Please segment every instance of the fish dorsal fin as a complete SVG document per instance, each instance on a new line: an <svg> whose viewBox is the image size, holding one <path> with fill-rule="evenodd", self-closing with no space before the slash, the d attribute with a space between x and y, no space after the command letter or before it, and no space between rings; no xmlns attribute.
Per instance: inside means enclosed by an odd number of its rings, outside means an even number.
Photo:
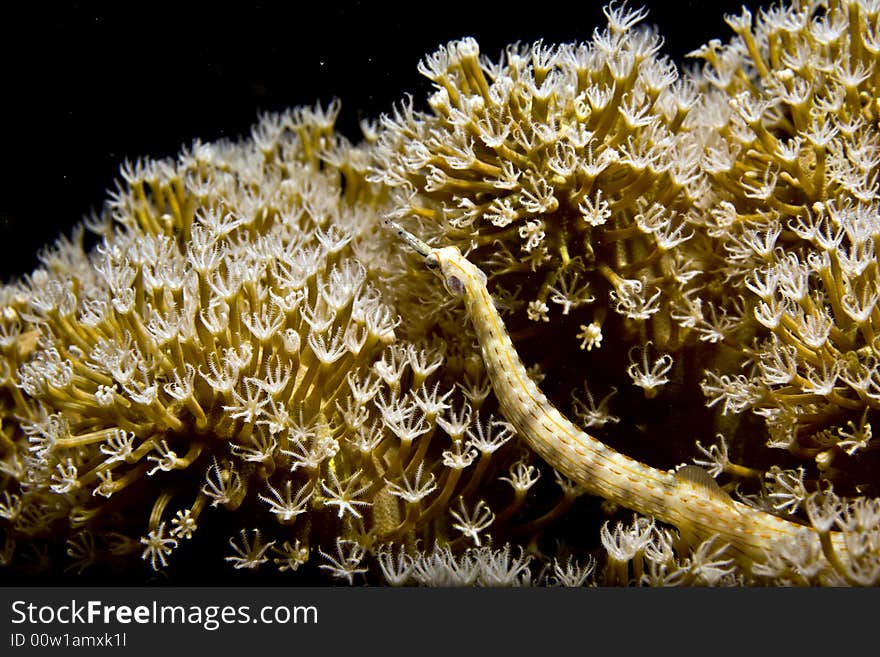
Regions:
<svg viewBox="0 0 880 657"><path fill-rule="evenodd" d="M676 470L675 475L679 482L686 483L697 489L701 490L710 497L720 502L733 505L733 501L729 494L725 491L705 469L696 465L682 465Z"/></svg>

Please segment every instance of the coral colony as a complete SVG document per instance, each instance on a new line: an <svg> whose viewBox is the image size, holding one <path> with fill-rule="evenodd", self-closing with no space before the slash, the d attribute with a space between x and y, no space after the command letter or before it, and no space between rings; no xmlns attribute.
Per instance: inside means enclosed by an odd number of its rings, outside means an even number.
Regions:
<svg viewBox="0 0 880 657"><path fill-rule="evenodd" d="M608 24L585 43L515 45L493 60L471 38L449 43L418 64L435 88L425 104L407 99L363 127L363 141L353 145L333 130L339 106L301 108L262 117L247 140L195 144L173 160L128 162L102 212L41 253L39 269L0 288L0 560L7 574L70 573L72 582L114 573L144 580L156 573L174 581L180 563L201 563L213 573L266 572L274 581L406 585L870 585L880 583L880 462L871 429L880 408L880 195L880 1L805 0L726 18L735 35L727 44L713 39L681 66L661 54L662 40L639 9L615 2L604 9ZM439 280L425 254L445 247L472 276ZM97 234L94 249L82 247L85 230Z"/></svg>

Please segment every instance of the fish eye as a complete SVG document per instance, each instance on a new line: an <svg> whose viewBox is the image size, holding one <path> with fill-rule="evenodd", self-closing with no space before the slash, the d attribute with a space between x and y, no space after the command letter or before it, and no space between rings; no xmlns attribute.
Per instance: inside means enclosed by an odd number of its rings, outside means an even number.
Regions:
<svg viewBox="0 0 880 657"><path fill-rule="evenodd" d="M427 268L431 270L436 270L439 266L439 262L436 256L432 253L427 255L425 259L425 263Z"/></svg>
<svg viewBox="0 0 880 657"><path fill-rule="evenodd" d="M447 290L455 296L461 296L464 292L464 285L462 281L457 276L451 275L446 278L445 283Z"/></svg>

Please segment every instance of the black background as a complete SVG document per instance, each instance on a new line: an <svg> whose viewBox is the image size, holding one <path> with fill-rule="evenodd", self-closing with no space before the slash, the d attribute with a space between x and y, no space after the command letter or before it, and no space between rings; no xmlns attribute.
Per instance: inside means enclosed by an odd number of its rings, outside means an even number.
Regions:
<svg viewBox="0 0 880 657"><path fill-rule="evenodd" d="M401 4L359 2L327 3L319 1L307 3L181 3L174 5L128 2L106 6L89 3L61 3L20 8L9 2L0 9L0 279L30 271L36 264L36 250L102 204L124 158L175 156L183 144L246 134L260 112L340 98L343 109L338 128L349 137L357 140L359 118L376 117L409 91L421 105L430 86L416 71L417 61L446 41L468 35L478 38L482 52L496 59L506 43L542 39L546 42L588 40L595 27L605 25L601 2L524 2L515 10L512 3L485 3L450 0ZM712 37L728 39L731 32L722 19L725 12L739 12L741 0L720 2L643 0L650 12L647 22L658 25L666 41L665 52L677 60Z"/></svg>

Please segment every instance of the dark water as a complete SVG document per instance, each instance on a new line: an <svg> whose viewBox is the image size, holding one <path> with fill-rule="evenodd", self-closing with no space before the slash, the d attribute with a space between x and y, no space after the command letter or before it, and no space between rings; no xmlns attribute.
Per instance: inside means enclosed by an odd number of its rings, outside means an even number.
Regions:
<svg viewBox="0 0 880 657"><path fill-rule="evenodd" d="M82 3L66 2L49 9L21 9L7 2L0 9L0 127L0 280L32 270L38 249L94 209L100 208L124 158L175 156L183 144L246 134L258 113L340 97L343 108L338 128L356 140L359 119L376 117L409 91L421 103L430 87L416 72L417 61L446 41L468 35L478 38L483 52L495 59L507 43L543 39L547 42L587 40L596 26L605 25L601 2L541 3L517 11L508 3L480 3L445 0L439 12L422 3L241 3L223 9L216 3L187 3L185 8L165 3L123 3L99 11ZM709 39L730 37L722 14L739 12L740 0L714 2L651 0L629 4L649 7L648 21L658 25L666 41L664 51L677 60Z"/></svg>

